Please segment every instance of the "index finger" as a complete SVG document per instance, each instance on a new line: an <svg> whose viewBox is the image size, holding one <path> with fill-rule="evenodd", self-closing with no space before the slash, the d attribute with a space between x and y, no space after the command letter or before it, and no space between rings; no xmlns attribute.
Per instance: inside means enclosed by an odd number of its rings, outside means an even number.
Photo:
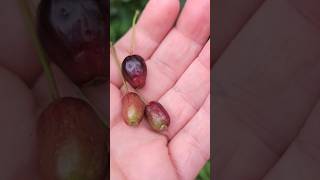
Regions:
<svg viewBox="0 0 320 180"><path fill-rule="evenodd" d="M133 54L138 54L144 58L144 59L148 59L153 53L167 34L171 28L172 28L179 13L180 6L178 0L160 0L162 1L154 0L150 0L147 5L142 14L135 28L135 46L133 50ZM115 45L121 62L125 56L129 55L131 44L131 35L132 30L129 30ZM111 55L110 58L110 82L119 87L122 81L119 73L115 61Z"/></svg>

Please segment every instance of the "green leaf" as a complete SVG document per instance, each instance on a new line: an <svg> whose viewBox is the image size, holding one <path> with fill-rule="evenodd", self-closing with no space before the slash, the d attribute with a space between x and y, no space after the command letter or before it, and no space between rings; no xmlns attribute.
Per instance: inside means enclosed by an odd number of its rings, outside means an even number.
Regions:
<svg viewBox="0 0 320 180"><path fill-rule="evenodd" d="M199 173L196 179L199 180L210 180L211 174L211 161L208 161Z"/></svg>

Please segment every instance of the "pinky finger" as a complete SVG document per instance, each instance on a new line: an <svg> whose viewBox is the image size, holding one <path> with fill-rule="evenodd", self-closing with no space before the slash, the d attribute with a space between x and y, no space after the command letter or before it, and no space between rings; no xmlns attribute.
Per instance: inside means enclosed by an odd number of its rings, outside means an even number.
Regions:
<svg viewBox="0 0 320 180"><path fill-rule="evenodd" d="M210 94L201 108L189 123L173 138L169 144L169 148L172 158L173 162L181 179L194 179L200 170L209 159L210 155Z"/></svg>

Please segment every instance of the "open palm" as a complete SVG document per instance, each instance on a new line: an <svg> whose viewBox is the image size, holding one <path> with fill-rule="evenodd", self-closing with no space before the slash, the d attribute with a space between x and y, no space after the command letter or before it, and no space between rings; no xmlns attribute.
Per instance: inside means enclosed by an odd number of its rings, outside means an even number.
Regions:
<svg viewBox="0 0 320 180"><path fill-rule="evenodd" d="M209 39L210 29L210 0L188 0L177 22L176 20L179 14L179 0L164 0L160 1L150 0L136 25L136 40L134 53L142 56L146 61L148 73L145 87L138 92L148 101L157 100L166 108L171 118L171 123L167 132L159 134L151 130L145 120L136 128L127 126L121 118L121 100L122 94L120 90L122 85L121 77L114 59L110 54L110 98L110 139L111 169L111 179L169 179L193 179L201 168L210 157L210 115L209 111L210 101L209 95L210 91L210 43ZM130 30L115 46L121 60L129 54L131 35Z"/></svg>
<svg viewBox="0 0 320 180"><path fill-rule="evenodd" d="M320 7L320 1L306 1L266 0L259 8L260 0L248 1L238 5L236 1L226 0L214 7L218 9L224 8L219 17L229 17L223 21L229 22L218 27L217 42L220 47L220 57L214 67L215 85L215 125L213 131L215 139L215 171L214 175L215 179L224 180L234 179L239 180L311 180L320 179L320 145L319 141L320 131L320 105L319 101L320 83L320 60L319 13L309 13L317 12L314 7ZM244 17L248 14L252 14L250 18ZM239 24L239 19L246 20ZM255 10L249 13L252 9L256 6ZM223 43L227 47L221 47Z"/></svg>

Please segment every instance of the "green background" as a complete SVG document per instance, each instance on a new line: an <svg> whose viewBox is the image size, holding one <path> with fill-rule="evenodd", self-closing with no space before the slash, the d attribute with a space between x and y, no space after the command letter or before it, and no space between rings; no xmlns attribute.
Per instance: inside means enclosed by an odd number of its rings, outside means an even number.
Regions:
<svg viewBox="0 0 320 180"><path fill-rule="evenodd" d="M111 0L110 5L110 39L112 42L116 42L130 27L131 26L132 18L136 9L141 10L143 9L147 1L148 0ZM199 180L209 180L210 178L210 162L209 160L200 172L196 179ZM180 0L182 6L185 2L185 0Z"/></svg>

